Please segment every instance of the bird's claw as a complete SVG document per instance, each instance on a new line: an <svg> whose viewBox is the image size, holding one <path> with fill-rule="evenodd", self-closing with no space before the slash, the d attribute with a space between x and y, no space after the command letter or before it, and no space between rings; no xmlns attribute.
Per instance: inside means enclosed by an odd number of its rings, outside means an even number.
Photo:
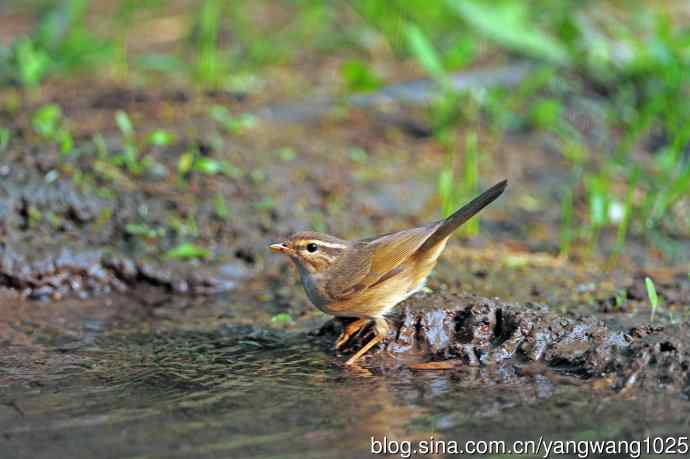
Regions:
<svg viewBox="0 0 690 459"><path fill-rule="evenodd" d="M337 339L335 345L335 350L340 350L350 339L354 335L361 330L364 325L370 321L367 319L359 319L352 322L345 326L342 332Z"/></svg>
<svg viewBox="0 0 690 459"><path fill-rule="evenodd" d="M351 335L347 334L343 331L337 339L335 343L335 350L339 350L348 342L351 337Z"/></svg>

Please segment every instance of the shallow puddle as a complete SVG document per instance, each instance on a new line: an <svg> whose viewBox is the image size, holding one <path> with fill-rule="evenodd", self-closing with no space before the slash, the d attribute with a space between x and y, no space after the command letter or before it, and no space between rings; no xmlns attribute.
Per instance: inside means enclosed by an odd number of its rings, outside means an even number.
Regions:
<svg viewBox="0 0 690 459"><path fill-rule="evenodd" d="M98 309L99 300L50 303L51 322L63 323L62 329L41 327L37 319L33 333L9 343L0 361L0 427L4 458L107 457L197 457L326 458L367 456L373 438L378 449L384 440L423 441L431 438L460 442L468 440L538 440L539 433L549 440L638 439L654 434L687 433L690 421L687 402L675 396L640 393L617 394L597 387L595 382L528 368L516 379L515 368L462 368L452 371L386 370L382 368L345 369L324 338L301 332L272 331L247 325L190 326L180 321L176 326L151 311L151 307L119 298ZM207 299L202 305L195 299L196 316L212 316L226 301ZM147 317L121 319L134 310L151 312ZM32 303L38 311L44 305Z"/></svg>

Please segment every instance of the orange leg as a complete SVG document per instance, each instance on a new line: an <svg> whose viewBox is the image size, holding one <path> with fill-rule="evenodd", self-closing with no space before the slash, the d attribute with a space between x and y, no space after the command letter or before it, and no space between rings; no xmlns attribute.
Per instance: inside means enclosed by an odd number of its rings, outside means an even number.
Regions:
<svg viewBox="0 0 690 459"><path fill-rule="evenodd" d="M365 345L355 354L349 359L346 361L345 365L349 366L352 365L374 346L383 340L384 336L376 335Z"/></svg>
<svg viewBox="0 0 690 459"><path fill-rule="evenodd" d="M350 338L369 322L369 319L363 318L354 321L350 323L345 327L343 331L337 339L335 345L335 349L338 350L348 342Z"/></svg>
<svg viewBox="0 0 690 459"><path fill-rule="evenodd" d="M388 333L389 328L384 318L374 318L375 324L375 336L355 354L351 358L347 360L345 364L349 366L353 364L363 356L367 352L373 347L384 339Z"/></svg>

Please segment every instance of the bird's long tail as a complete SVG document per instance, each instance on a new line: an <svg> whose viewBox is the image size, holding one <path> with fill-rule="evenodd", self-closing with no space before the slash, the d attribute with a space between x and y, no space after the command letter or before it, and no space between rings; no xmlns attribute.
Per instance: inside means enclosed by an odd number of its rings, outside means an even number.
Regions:
<svg viewBox="0 0 690 459"><path fill-rule="evenodd" d="M419 251L423 251L434 246L440 241L447 237L459 227L501 195L507 186L507 180L503 180L484 192L467 204L445 219L430 237L424 242Z"/></svg>

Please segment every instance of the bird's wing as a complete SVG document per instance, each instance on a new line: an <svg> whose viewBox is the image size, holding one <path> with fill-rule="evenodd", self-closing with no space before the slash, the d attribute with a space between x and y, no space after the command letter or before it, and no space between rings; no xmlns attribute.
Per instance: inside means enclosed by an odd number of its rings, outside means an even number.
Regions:
<svg viewBox="0 0 690 459"><path fill-rule="evenodd" d="M379 237L360 241L356 250L345 256L331 268L334 274L325 286L328 293L334 300L343 300L369 287L388 275L392 275L395 270L421 246L436 229L439 223L429 225L384 235Z"/></svg>

